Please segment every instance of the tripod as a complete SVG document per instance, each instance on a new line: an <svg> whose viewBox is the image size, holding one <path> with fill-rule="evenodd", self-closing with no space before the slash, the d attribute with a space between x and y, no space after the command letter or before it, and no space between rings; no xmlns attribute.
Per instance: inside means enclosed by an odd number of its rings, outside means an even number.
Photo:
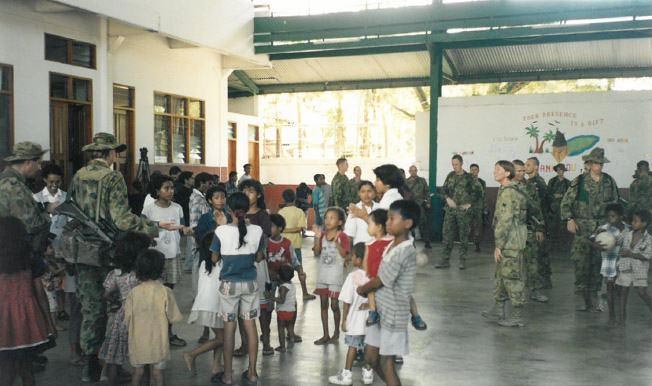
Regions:
<svg viewBox="0 0 652 386"><path fill-rule="evenodd" d="M148 149L144 147L139 149L140 151L140 155L139 164L137 170L136 180L139 185L139 191L143 192L147 191L150 180L150 168L148 160Z"/></svg>

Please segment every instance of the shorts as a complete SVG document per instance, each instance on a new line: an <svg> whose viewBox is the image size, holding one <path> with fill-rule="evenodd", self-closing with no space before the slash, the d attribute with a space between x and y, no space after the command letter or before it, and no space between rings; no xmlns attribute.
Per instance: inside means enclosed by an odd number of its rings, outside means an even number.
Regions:
<svg viewBox="0 0 652 386"><path fill-rule="evenodd" d="M637 287L647 287L648 285L647 279L636 278L633 272L619 272L616 278L615 284L622 287L628 287L632 286Z"/></svg>
<svg viewBox="0 0 652 386"><path fill-rule="evenodd" d="M363 335L345 335L345 344L350 347L356 348L358 350L362 350L364 347L365 340L365 336Z"/></svg>
<svg viewBox="0 0 652 386"><path fill-rule="evenodd" d="M137 368L142 368L147 365L151 365L154 369L161 370L165 370L167 361L161 361L161 362L150 364L131 364L132 367Z"/></svg>
<svg viewBox="0 0 652 386"><path fill-rule="evenodd" d="M176 284L180 281L181 277L181 262L178 256L174 258L165 259L164 272L163 270L162 279L163 283L168 284Z"/></svg>
<svg viewBox="0 0 652 386"><path fill-rule="evenodd" d="M338 299L341 289L341 285L333 284L329 284L317 282L316 287L314 294L321 296L325 296L331 298Z"/></svg>
<svg viewBox="0 0 652 386"><path fill-rule="evenodd" d="M302 253L301 248L296 248L294 249L296 257L300 265L302 265Z"/></svg>
<svg viewBox="0 0 652 386"><path fill-rule="evenodd" d="M379 348L379 354L382 356L404 356L409 353L408 342L408 336L407 329L403 331L391 331L387 329L384 329L378 324L367 327L365 339L365 344L371 346Z"/></svg>
<svg viewBox="0 0 652 386"><path fill-rule="evenodd" d="M236 282L222 281L219 286L218 295L221 303L219 313L225 322L234 321L239 317L245 320L249 320L258 319L260 312L260 294L258 290L258 286L256 280L244 282Z"/></svg>
<svg viewBox="0 0 652 386"><path fill-rule="evenodd" d="M277 319L280 321L290 321L294 320L296 316L296 312L292 311L277 311Z"/></svg>

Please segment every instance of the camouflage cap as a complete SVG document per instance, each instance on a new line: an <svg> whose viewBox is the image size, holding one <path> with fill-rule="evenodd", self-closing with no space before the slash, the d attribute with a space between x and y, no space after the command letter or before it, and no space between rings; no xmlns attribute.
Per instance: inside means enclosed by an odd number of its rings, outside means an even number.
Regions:
<svg viewBox="0 0 652 386"><path fill-rule="evenodd" d="M602 148L597 147L593 149L592 149L590 153L587 155L582 156L583 161L585 161L585 162L589 161L602 164L611 162L609 160L605 158L604 153L604 149Z"/></svg>
<svg viewBox="0 0 652 386"><path fill-rule="evenodd" d="M83 152L90 151L115 150L119 153L125 151L128 147L124 144L118 144L116 139L114 135L109 133L103 132L99 132L94 135L92 143L85 145L82 149Z"/></svg>
<svg viewBox="0 0 652 386"><path fill-rule="evenodd" d="M13 147L11 155L4 158L4 161L8 162L28 160L37 159L42 157L42 155L48 151L48 149L44 149L38 144L31 142L28 141L16 143Z"/></svg>
<svg viewBox="0 0 652 386"><path fill-rule="evenodd" d="M553 170L556 171L562 170L564 171L568 171L566 167L563 163L559 163L553 167Z"/></svg>

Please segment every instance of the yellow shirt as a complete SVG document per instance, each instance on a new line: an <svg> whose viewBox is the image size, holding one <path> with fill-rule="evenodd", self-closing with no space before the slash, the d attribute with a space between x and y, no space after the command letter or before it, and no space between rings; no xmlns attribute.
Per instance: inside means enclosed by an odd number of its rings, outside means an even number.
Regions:
<svg viewBox="0 0 652 386"><path fill-rule="evenodd" d="M177 322L182 320L182 316L177 306L175 298L171 289L163 285L159 280L143 282L131 290L125 302L125 322L128 326L129 336L128 340L129 358L132 365L155 364L170 359L168 324Z"/></svg>
<svg viewBox="0 0 652 386"><path fill-rule="evenodd" d="M293 228L307 228L307 222L306 217L304 211L295 206L288 206L279 210L278 214L284 218L286 222L286 229ZM301 232L291 233L285 233L285 232L281 235L291 241L292 247L296 249L301 248L302 242L302 236Z"/></svg>

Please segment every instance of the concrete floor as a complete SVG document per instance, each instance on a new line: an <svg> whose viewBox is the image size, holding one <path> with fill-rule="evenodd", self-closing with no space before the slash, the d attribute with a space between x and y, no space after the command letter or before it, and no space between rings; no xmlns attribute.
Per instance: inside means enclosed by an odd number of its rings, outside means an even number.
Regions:
<svg viewBox="0 0 652 386"><path fill-rule="evenodd" d="M605 313L586 314L575 311L576 298L573 294L573 274L571 261L557 256L553 260L553 288L548 294L552 300L547 304L528 304L525 313L527 327L507 329L486 322L480 315L480 311L492 304L493 264L486 246L483 253L469 255L467 271L458 271L455 258L450 270L434 270L434 263L441 250L436 244L428 263L419 270L415 295L421 314L428 325L428 331L418 332L410 327L410 354L399 372L405 385L652 385L652 369L649 362L652 352L651 318L635 293L631 294L629 320L627 328L607 329ZM339 345L316 346L311 342L320 336L321 330L318 301L303 303L299 299L296 332L304 337L304 342L296 345L292 353L258 358L259 385L325 385L329 375L333 375L343 367L346 348L342 341ZM37 385L79 385L80 369L67 365L68 351L65 331L60 336L58 347L47 352L50 362L46 371L37 375ZM174 349L166 373L167 385L208 385L210 375L210 354L197 359L199 375L189 377L181 356L183 349ZM187 316L192 304L191 283L187 280L174 291L181 310ZM314 288L316 262L310 250L312 239L305 239L304 264L308 277L308 288ZM193 346L200 333L200 327L179 323L174 329ZM235 374L240 374L246 367L246 359L236 359L234 364ZM354 367L354 384L361 384L359 368ZM272 345L277 343L276 324L272 321ZM382 385L378 378L374 384Z"/></svg>

